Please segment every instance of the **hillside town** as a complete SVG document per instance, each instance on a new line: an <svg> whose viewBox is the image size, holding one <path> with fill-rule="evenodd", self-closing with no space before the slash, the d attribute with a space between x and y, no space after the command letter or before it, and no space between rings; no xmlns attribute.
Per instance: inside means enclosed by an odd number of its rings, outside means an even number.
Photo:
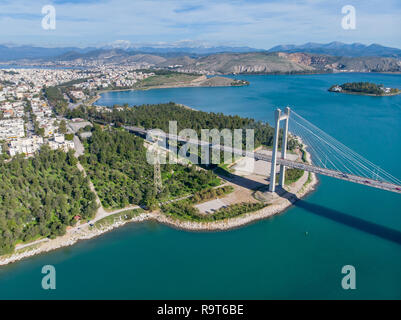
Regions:
<svg viewBox="0 0 401 320"><path fill-rule="evenodd" d="M138 72L129 67L101 67L92 70L62 69L0 69L0 153L5 153L12 157L18 154L22 153L29 157L39 150L43 144L47 144L53 149L61 149L67 151L74 148L71 133L74 133L68 124L68 120L56 115L44 92L45 87L53 87L68 84L69 89L63 96L70 108L87 101L94 96L96 91L117 88L131 88L137 82L154 74Z"/></svg>

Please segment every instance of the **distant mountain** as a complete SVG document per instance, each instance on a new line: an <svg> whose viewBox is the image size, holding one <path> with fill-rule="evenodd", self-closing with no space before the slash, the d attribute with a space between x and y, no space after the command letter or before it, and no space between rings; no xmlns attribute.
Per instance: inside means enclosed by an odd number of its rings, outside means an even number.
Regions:
<svg viewBox="0 0 401 320"><path fill-rule="evenodd" d="M91 47L86 48L68 47L50 48L31 46L27 45L21 46L14 46L0 45L0 61L4 61L26 59L44 59L54 57L73 51L81 54L92 50L95 48Z"/></svg>
<svg viewBox="0 0 401 320"><path fill-rule="evenodd" d="M302 45L279 45L272 48L267 51L272 52L283 52L294 53L298 52L330 55L337 56L360 57L388 57L401 58L401 49L387 47L377 44L366 45L359 43L347 44L340 42L333 42L325 44L315 43L310 42Z"/></svg>
<svg viewBox="0 0 401 320"><path fill-rule="evenodd" d="M175 59L173 64L169 59L157 66L164 67L174 65L179 65L176 69L177 71L196 72L215 74L248 73L274 74L311 73L334 72L401 72L401 59L386 57L348 57L303 53L271 52L254 52L252 53L232 53L216 54L210 55L196 59Z"/></svg>
<svg viewBox="0 0 401 320"><path fill-rule="evenodd" d="M285 52L270 52L220 53L205 55L187 55L183 53L175 54L159 54L143 53L118 49L97 49L83 53L72 51L59 56L40 60L29 60L28 63L36 62L38 64L68 65L72 66L81 65L124 65L141 64L145 67L155 67L185 72L192 72L206 74L225 74L240 73L279 74L308 73L337 72L401 72L401 59L389 57L349 57L297 52L293 53Z"/></svg>
<svg viewBox="0 0 401 320"><path fill-rule="evenodd" d="M250 73L286 73L290 72L295 73L306 73L313 72L313 67L291 60L286 57L281 57L275 53L257 52L253 52L249 53L226 53L214 54L202 57L192 61L188 59L179 61L175 60L175 64L182 65L181 69L196 72L204 72L212 74ZM165 66L172 63L168 60L159 66Z"/></svg>
<svg viewBox="0 0 401 320"><path fill-rule="evenodd" d="M128 41L118 41L113 43L96 48L94 47L81 48L75 47L66 47L50 48L25 45L21 46L4 45L0 45L0 61L32 60L46 59L49 60L53 58L70 60L82 58L85 59L110 52L115 54L131 56L139 54L148 54L162 57L166 59L188 56L191 58L197 58L214 54L233 53L283 52L292 53L306 53L348 57L386 57L401 58L401 49L387 47L377 44L366 45L358 43L348 44L340 42L332 42L327 44L313 43L312 42L301 45L282 45L276 46L268 50L257 49L245 46L211 46L183 43L168 45L169 44L159 45L136 46Z"/></svg>
<svg viewBox="0 0 401 320"><path fill-rule="evenodd" d="M30 60L35 59L49 59L55 57L65 57L76 58L84 56L89 53L91 55L95 55L101 51L120 50L122 52L126 52L130 55L139 54L155 54L167 57L181 56L186 55L196 55L194 56L228 52L248 52L263 51L248 47L231 47L227 46L205 47L200 46L196 47L181 47L177 46L167 47L153 47L151 46L135 47L127 45L123 46L111 45L106 45L99 48L91 47L84 48L72 47L65 47L51 48L31 46L28 45L20 46L0 45L0 61L4 62L5 61L26 59Z"/></svg>
<svg viewBox="0 0 401 320"><path fill-rule="evenodd" d="M102 64L111 64L109 63L118 64L141 63L156 65L165 61L167 59L159 55L155 55L144 53L132 52L119 49L98 49L83 53L79 53L74 51L65 53L65 54L55 57L54 57L49 60L56 61L71 61L69 62L79 61L86 62L86 63L95 61Z"/></svg>
<svg viewBox="0 0 401 320"><path fill-rule="evenodd" d="M215 46L217 47L167 47L163 48L147 47L139 47L132 50L134 51L157 54L176 53L180 53L200 55L204 55L220 53L237 53L254 52L263 51L265 50L248 47L245 47Z"/></svg>
<svg viewBox="0 0 401 320"><path fill-rule="evenodd" d="M339 42L332 42L328 44L309 43L300 46L292 45L277 46L267 51L262 51L246 47L215 47L195 46L143 47L134 48L128 43L121 43L113 48L76 48L72 47L60 48L45 48L25 46L15 47L0 45L0 61L6 61L23 65L68 65L73 66L110 64L117 65L125 65L140 64L144 67L155 67L185 72L192 72L208 74L255 73L273 74L282 73L286 74L299 73L342 72L401 72L401 50L373 44L368 46L356 43L352 44L346 44Z"/></svg>
<svg viewBox="0 0 401 320"><path fill-rule="evenodd" d="M205 55L210 54L231 52L240 53L249 52L266 51L263 49L257 49L246 46L211 46L210 44L202 42L188 40L170 43L160 43L141 45L136 44L126 40L118 40L100 47L103 49L122 49L128 51L138 52L142 53L161 54L165 55L170 54L180 55L184 54L193 55Z"/></svg>

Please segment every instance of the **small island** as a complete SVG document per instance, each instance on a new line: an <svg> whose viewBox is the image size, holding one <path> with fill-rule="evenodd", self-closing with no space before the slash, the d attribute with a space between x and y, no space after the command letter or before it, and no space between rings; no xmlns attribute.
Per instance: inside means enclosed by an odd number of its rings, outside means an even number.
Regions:
<svg viewBox="0 0 401 320"><path fill-rule="evenodd" d="M381 84L376 84L368 82L354 82L350 83L345 83L341 85L334 85L329 88L328 91L333 92L341 93L356 94L374 96L391 96L400 94L401 90L396 88L385 87Z"/></svg>

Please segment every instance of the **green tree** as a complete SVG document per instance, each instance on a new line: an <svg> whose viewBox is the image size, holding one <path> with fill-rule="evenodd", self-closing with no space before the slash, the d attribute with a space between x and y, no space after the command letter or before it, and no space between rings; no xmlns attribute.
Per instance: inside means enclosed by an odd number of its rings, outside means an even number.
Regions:
<svg viewBox="0 0 401 320"><path fill-rule="evenodd" d="M61 120L59 126L58 131L62 134L63 134L67 133L67 129L66 122L65 120Z"/></svg>

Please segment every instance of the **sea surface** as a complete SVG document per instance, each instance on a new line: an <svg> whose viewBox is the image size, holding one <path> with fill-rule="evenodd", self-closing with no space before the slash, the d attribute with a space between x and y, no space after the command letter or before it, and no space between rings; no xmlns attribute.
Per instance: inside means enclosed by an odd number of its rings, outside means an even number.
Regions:
<svg viewBox="0 0 401 320"><path fill-rule="evenodd" d="M322 176L317 190L286 211L274 217L234 230L223 232L188 232L153 223L130 224L96 238L80 242L73 246L37 256L0 268L0 299L87 299L318 299L401 299L401 195ZM271 122L275 108L289 105L298 113L352 149L397 177L401 179L401 96L376 97L331 93L326 90L333 84L356 81L368 81L401 88L401 75L373 74L328 74L324 75L235 76L250 81L250 86L218 88L178 88L104 93L97 104L104 105L123 104L136 105L174 101L200 110L245 116ZM45 291L41 287L43 265L54 265L56 269L56 290ZM356 290L344 290L341 285L343 275L341 271L344 265L353 265L356 271Z"/></svg>

